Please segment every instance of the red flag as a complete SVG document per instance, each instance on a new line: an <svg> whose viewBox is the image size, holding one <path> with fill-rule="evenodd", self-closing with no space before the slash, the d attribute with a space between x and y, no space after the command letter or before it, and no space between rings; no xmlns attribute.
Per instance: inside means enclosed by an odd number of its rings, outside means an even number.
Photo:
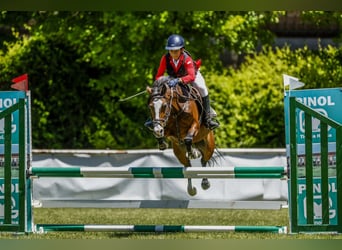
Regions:
<svg viewBox="0 0 342 250"><path fill-rule="evenodd" d="M24 74L20 76L13 79L12 78L12 82L15 83L11 85L11 88L23 91L28 91L28 75L26 74Z"/></svg>

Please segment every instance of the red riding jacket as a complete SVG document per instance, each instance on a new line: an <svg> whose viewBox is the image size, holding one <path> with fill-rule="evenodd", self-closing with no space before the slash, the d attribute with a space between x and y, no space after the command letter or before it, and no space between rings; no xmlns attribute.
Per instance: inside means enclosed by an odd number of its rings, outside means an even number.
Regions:
<svg viewBox="0 0 342 250"><path fill-rule="evenodd" d="M167 71L167 74L172 77L177 78L181 78L183 83L186 84L191 83L195 81L196 73L201 63L201 61L199 60L195 62L188 53L184 52L182 53L181 54L176 68L176 66L173 61L171 55L168 53L162 56L156 76L156 79L164 75L165 71Z"/></svg>

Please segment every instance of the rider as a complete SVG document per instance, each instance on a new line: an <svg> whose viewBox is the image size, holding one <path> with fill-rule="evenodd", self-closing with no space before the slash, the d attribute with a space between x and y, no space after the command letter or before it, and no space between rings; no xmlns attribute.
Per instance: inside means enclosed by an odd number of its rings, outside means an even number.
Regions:
<svg viewBox="0 0 342 250"><path fill-rule="evenodd" d="M169 82L169 86L172 87L179 83L186 84L192 84L199 92L202 98L203 103L204 117L206 127L212 130L219 127L219 123L212 119L209 96L209 93L205 83L205 81L199 69L201 62L200 60L196 62L192 59L191 55L185 50L185 41L183 37L176 34L174 34L168 37L165 49L169 51L162 56L157 73L155 78L157 79L162 76L163 76L166 71L169 76L174 78ZM144 126L151 127L151 122L146 122ZM159 144L161 147L161 143L159 140Z"/></svg>

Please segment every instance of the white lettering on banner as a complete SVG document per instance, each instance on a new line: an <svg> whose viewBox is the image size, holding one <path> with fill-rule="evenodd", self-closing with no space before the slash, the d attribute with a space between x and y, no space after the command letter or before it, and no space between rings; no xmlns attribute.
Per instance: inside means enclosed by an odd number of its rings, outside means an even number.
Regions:
<svg viewBox="0 0 342 250"><path fill-rule="evenodd" d="M314 201L313 206L314 216L314 220L315 218L314 224L319 225L323 224L322 223L322 203L318 203ZM331 199L329 197L329 219L337 218L336 217L336 209L334 209L332 208L333 204ZM306 198L303 199L304 217L307 218L306 199ZM319 200L322 198L319 196L315 196L314 199Z"/></svg>
<svg viewBox="0 0 342 250"><path fill-rule="evenodd" d="M316 97L298 97L295 99L302 103L308 106L335 106L335 102L333 102L331 96L320 96Z"/></svg>
<svg viewBox="0 0 342 250"><path fill-rule="evenodd" d="M17 102L16 98L10 99L12 98L7 98L1 99L0 97L0 109L8 108L10 107Z"/></svg>
<svg viewBox="0 0 342 250"><path fill-rule="evenodd" d="M313 190L314 194L321 194L321 183L316 183L318 184L313 184ZM337 193L335 192L337 192L336 183L329 183L328 188L329 192ZM298 187L298 192L299 194L303 194L303 193L306 189L306 184L299 184Z"/></svg>
<svg viewBox="0 0 342 250"><path fill-rule="evenodd" d="M0 119L0 134L2 134L5 132L4 129L4 118L2 119ZM11 132L14 133L16 132L16 124L12 124L12 128ZM11 118L12 123L14 119L13 114L12 113ZM4 135L0 135L0 139L4 139L3 136Z"/></svg>
<svg viewBox="0 0 342 250"><path fill-rule="evenodd" d="M320 138L320 134L313 134L312 137L313 139ZM299 135L301 139L305 139L305 135L301 135L303 134ZM328 134L328 138L332 138L334 136L332 134Z"/></svg>
<svg viewBox="0 0 342 250"><path fill-rule="evenodd" d="M302 133L305 133L305 113L304 111L300 111L299 114L299 128ZM319 133L320 131L320 120L316 118L312 117L312 132L315 133ZM321 108L314 108L315 111L327 117L328 117L328 113L325 109ZM316 138L320 138L320 135L318 134L314 134L312 135L314 139ZM332 137L332 134L328 134L328 137ZM301 135L302 140L304 137L305 139L304 135ZM332 127L328 126L328 130L332 129L330 128Z"/></svg>
<svg viewBox="0 0 342 250"><path fill-rule="evenodd" d="M302 192L306 190L306 185L304 184L299 184L298 187L298 193L300 194L304 193Z"/></svg>
<svg viewBox="0 0 342 250"><path fill-rule="evenodd" d="M15 198L13 197L11 197L11 214L11 218L15 220L15 219L18 219L19 215L19 210L17 209L15 209L17 203ZM1 203L0 201L0 225L4 223L3 222L2 220L4 219L5 213L4 197L2 196L0 196L0 200L4 201ZM17 224L20 222L17 220L16 221L12 221L12 224Z"/></svg>
<svg viewBox="0 0 342 250"><path fill-rule="evenodd" d="M17 184L11 184L11 192L14 193L19 193L19 184L15 183ZM1 186L0 184L0 193L4 194L5 190L5 187L3 183Z"/></svg>

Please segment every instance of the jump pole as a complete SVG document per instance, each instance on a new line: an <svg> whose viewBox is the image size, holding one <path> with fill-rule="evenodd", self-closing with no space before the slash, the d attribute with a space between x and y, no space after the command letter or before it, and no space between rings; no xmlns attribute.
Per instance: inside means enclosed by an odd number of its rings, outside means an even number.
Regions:
<svg viewBox="0 0 342 250"><path fill-rule="evenodd" d="M56 167L33 167L28 171L28 175L34 177L75 177L108 178L248 178L270 178L279 179L286 178L286 167L271 166L273 167L206 167L208 168L200 167L160 167L98 167L94 168L90 167L72 167L68 168Z"/></svg>
<svg viewBox="0 0 342 250"><path fill-rule="evenodd" d="M206 168L200 167L164 167L160 168L156 167L119 167L115 168L109 167L99 167L95 168L87 167L73 167L69 168L53 167L46 168L44 167L33 167L28 170L28 175L32 177L70 177L113 178L222 178L274 178L278 179L286 178L286 167L210 167ZM287 226L239 226L217 225L114 225L68 224L36 224L33 229L36 233L59 232L132 232L201 232L257 232L287 234Z"/></svg>
<svg viewBox="0 0 342 250"><path fill-rule="evenodd" d="M287 226L237 226L215 225L98 225L66 224L36 224L35 227L37 233L56 232L62 232L60 231L69 232L158 232L189 232L187 233L196 232L263 232L285 234L287 233Z"/></svg>

